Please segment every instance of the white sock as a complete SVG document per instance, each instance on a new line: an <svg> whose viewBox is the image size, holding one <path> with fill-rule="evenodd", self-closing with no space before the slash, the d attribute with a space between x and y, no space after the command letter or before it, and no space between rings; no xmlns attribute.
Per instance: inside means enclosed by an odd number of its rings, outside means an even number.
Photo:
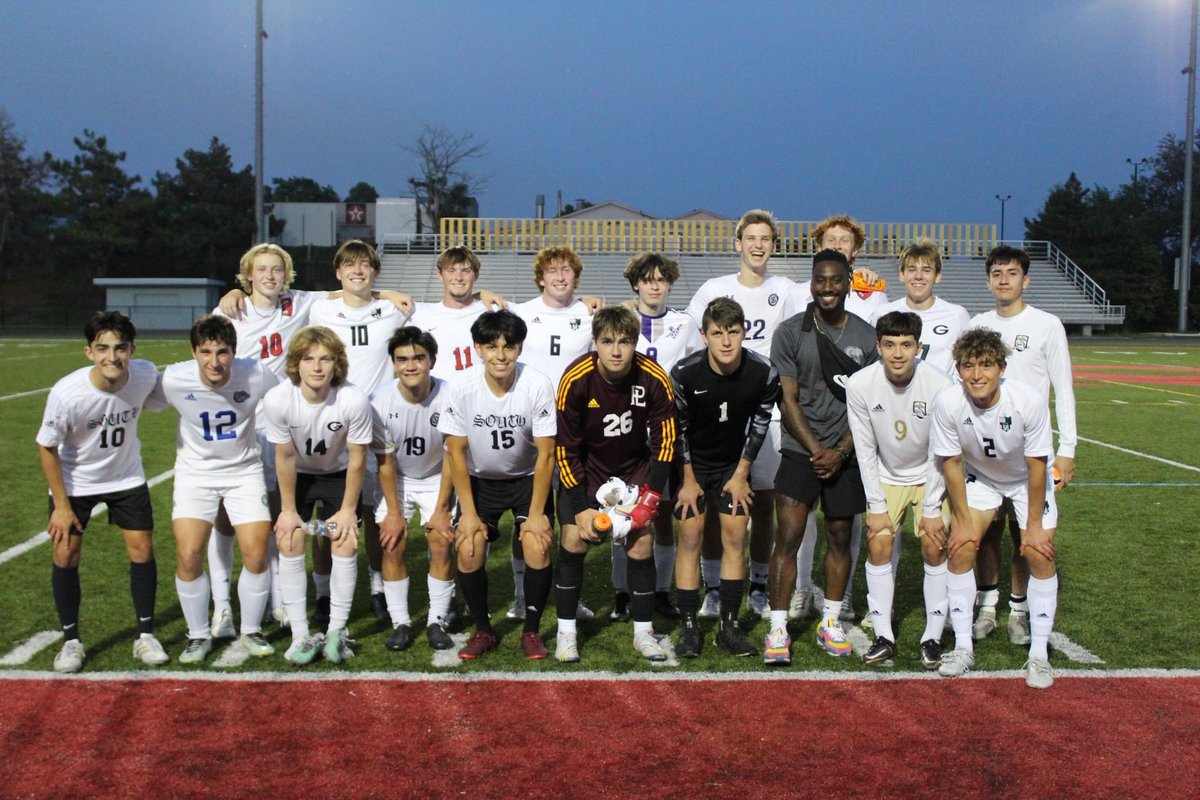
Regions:
<svg viewBox="0 0 1200 800"><path fill-rule="evenodd" d="M989 607L994 609L998 606L999 598L999 589L990 589L983 591L978 591L976 595L976 605L983 607Z"/></svg>
<svg viewBox="0 0 1200 800"><path fill-rule="evenodd" d="M280 556L273 532L268 538L268 565L271 578L271 606L274 608L283 608L283 602L282 589L278 578L279 568L279 560Z"/></svg>
<svg viewBox="0 0 1200 800"><path fill-rule="evenodd" d="M652 633L652 621L634 621L633 623L633 635L635 640L640 635L644 633Z"/></svg>
<svg viewBox="0 0 1200 800"><path fill-rule="evenodd" d="M432 576L427 576L427 583L429 598L429 608L427 625L436 624L444 624L447 617L455 586L453 581L439 579Z"/></svg>
<svg viewBox="0 0 1200 800"><path fill-rule="evenodd" d="M855 578L859 561L859 557L861 549L862 531L861 515L856 515L853 519L851 524L850 547L850 567L843 598L852 598Z"/></svg>
<svg viewBox="0 0 1200 800"><path fill-rule="evenodd" d="M1040 579L1030 576L1026 598L1029 608L1031 634L1030 657L1048 659L1048 641L1052 630L1057 606L1058 578L1056 573L1047 579Z"/></svg>
<svg viewBox="0 0 1200 800"><path fill-rule="evenodd" d="M842 605L842 599L833 600L826 596L823 601L823 617L825 621L832 619L835 623L838 619Z"/></svg>
<svg viewBox="0 0 1200 800"><path fill-rule="evenodd" d="M704 587L710 591L719 589L720 583L721 559L709 559L701 557L701 570Z"/></svg>
<svg viewBox="0 0 1200 800"><path fill-rule="evenodd" d="M330 614L329 631L344 629L347 624L354 595L358 566L357 556L343 556L333 555L330 579Z"/></svg>
<svg viewBox="0 0 1200 800"><path fill-rule="evenodd" d="M628 593L627 574L627 563L628 559L626 549L621 546L613 546L611 549L611 578L614 591L620 593Z"/></svg>
<svg viewBox="0 0 1200 800"><path fill-rule="evenodd" d="M280 585L283 605L287 613L292 633L294 639L301 639L308 636L310 631L307 616L306 602L307 598L307 575L304 555L292 556L280 555L279 564L278 581Z"/></svg>
<svg viewBox="0 0 1200 800"><path fill-rule="evenodd" d="M393 628L402 624L412 625L408 607L409 577L395 581L383 581L383 593L386 599L387 607Z"/></svg>
<svg viewBox="0 0 1200 800"><path fill-rule="evenodd" d="M233 563L233 547L234 537L222 535L213 529L208 542L208 571L210 578L210 588L214 610L231 609L231 578Z"/></svg>
<svg viewBox="0 0 1200 800"><path fill-rule="evenodd" d="M653 554L656 570L656 591L669 591L672 585L673 571L676 555L676 545L662 545L655 543L653 547Z"/></svg>
<svg viewBox="0 0 1200 800"><path fill-rule="evenodd" d="M947 590L948 563L944 562L938 565L924 565L924 575L923 588L926 617L926 626L921 638L922 642L930 639L941 642L949 609Z"/></svg>
<svg viewBox="0 0 1200 800"><path fill-rule="evenodd" d="M576 618L565 619L560 617L557 620L557 636L573 635L577 633Z"/></svg>
<svg viewBox="0 0 1200 800"><path fill-rule="evenodd" d="M330 597L330 584L331 578L330 574L321 574L313 572L313 580L315 588L315 598Z"/></svg>
<svg viewBox="0 0 1200 800"><path fill-rule="evenodd" d="M797 553L797 566L796 589L811 593L813 586L812 576L814 557L817 539L816 514L811 512L808 517L802 541Z"/></svg>
<svg viewBox="0 0 1200 800"><path fill-rule="evenodd" d="M251 573L244 565L239 576L238 591L240 607L240 631L242 635L261 632L261 623L265 613L270 591L270 573L266 570L257 574Z"/></svg>
<svg viewBox="0 0 1200 800"><path fill-rule="evenodd" d="M385 585L383 577L381 572L369 567L369 574L370 592L372 595L384 592Z"/></svg>
<svg viewBox="0 0 1200 800"><path fill-rule="evenodd" d="M787 625L787 609L777 610L779 609L770 609L770 629L773 631L777 629L782 629L786 631Z"/></svg>
<svg viewBox="0 0 1200 800"><path fill-rule="evenodd" d="M749 579L751 583L762 584L766 584L768 580L769 566L767 563L758 561L750 558L749 563Z"/></svg>
<svg viewBox="0 0 1200 800"><path fill-rule="evenodd" d="M524 578L526 567L525 560L511 557L511 563L514 585L514 599L523 601L524 597Z"/></svg>
<svg viewBox="0 0 1200 800"><path fill-rule="evenodd" d="M972 626L973 618L973 602L976 592L976 582L974 572L969 570L961 575L947 571L946 581L950 620L955 636L955 648L973 652Z"/></svg>
<svg viewBox="0 0 1200 800"><path fill-rule="evenodd" d="M210 582L207 574L203 573L197 578L188 582L176 576L176 588L182 611L188 626L188 639L210 639L211 633L208 611L211 594Z"/></svg>
<svg viewBox="0 0 1200 800"><path fill-rule="evenodd" d="M894 642L895 638L892 627L891 612L894 596L895 584L890 563L876 565L868 562L865 566L867 588L867 598L869 613L873 621L876 635Z"/></svg>

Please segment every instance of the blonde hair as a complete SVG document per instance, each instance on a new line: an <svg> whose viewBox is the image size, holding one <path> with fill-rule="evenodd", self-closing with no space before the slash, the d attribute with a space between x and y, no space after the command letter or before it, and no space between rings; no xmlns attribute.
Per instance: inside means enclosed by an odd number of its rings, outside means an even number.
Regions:
<svg viewBox="0 0 1200 800"><path fill-rule="evenodd" d="M247 294L252 294L252 282L251 278L254 260L258 255L265 254L276 255L282 259L285 269L285 275L284 290L289 289L295 277L293 260L289 253L280 246L270 243L261 243L253 246L242 256L239 262L239 272L236 279L243 291Z"/></svg>
<svg viewBox="0 0 1200 800"><path fill-rule="evenodd" d="M934 268L936 274L940 274L942 270L942 254L940 246L932 239L924 238L916 241L904 248L901 252L899 258L899 270L902 274L906 267L918 260L927 260Z"/></svg>

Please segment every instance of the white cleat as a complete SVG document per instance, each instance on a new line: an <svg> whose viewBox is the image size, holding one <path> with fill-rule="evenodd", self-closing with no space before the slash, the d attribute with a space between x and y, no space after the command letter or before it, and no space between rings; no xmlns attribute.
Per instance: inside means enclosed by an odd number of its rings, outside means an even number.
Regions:
<svg viewBox="0 0 1200 800"><path fill-rule="evenodd" d="M556 635L556 642L555 657L558 661L566 663L578 663L580 660L576 634L570 633L566 634L560 633Z"/></svg>
<svg viewBox="0 0 1200 800"><path fill-rule="evenodd" d="M697 615L699 619L710 620L715 620L720 618L720 609L719 590L715 589L710 589L705 592L704 599Z"/></svg>
<svg viewBox="0 0 1200 800"><path fill-rule="evenodd" d="M151 633L142 633L135 639L132 650L134 658L149 666L159 666L169 663L170 658L160 642Z"/></svg>
<svg viewBox="0 0 1200 800"><path fill-rule="evenodd" d="M1048 660L1040 658L1030 657L1025 665L1027 686L1037 689L1043 689L1051 687L1054 681L1053 671Z"/></svg>
<svg viewBox="0 0 1200 800"><path fill-rule="evenodd" d="M633 647L648 661L655 663L667 661L668 655L660 637L651 630L639 634L633 638Z"/></svg>
<svg viewBox="0 0 1200 800"><path fill-rule="evenodd" d="M805 619L811 617L814 612L814 601L812 591L806 588L797 588L793 594L792 598L789 604L788 615L789 619Z"/></svg>
<svg viewBox="0 0 1200 800"><path fill-rule="evenodd" d="M938 671L942 677L960 677L968 672L975 664L974 653L963 649L957 648L947 653L943 653Z"/></svg>
<svg viewBox="0 0 1200 800"><path fill-rule="evenodd" d="M53 667L56 672L67 674L81 672L85 656L85 650L80 640L72 639L65 642L59 653L54 657Z"/></svg>
<svg viewBox="0 0 1200 800"><path fill-rule="evenodd" d="M211 624L211 634L214 639L236 639L238 635L234 622L230 608L223 608L214 611Z"/></svg>
<svg viewBox="0 0 1200 800"><path fill-rule="evenodd" d="M754 590L750 592L747 602L748 610L754 615L763 619L770 619L770 605L766 593L760 590Z"/></svg>

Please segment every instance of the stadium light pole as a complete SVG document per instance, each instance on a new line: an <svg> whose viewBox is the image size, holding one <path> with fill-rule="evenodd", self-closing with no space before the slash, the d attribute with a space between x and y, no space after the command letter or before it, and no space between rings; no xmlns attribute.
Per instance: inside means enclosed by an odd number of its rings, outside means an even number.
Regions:
<svg viewBox="0 0 1200 800"><path fill-rule="evenodd" d="M1126 158L1125 162L1132 166L1133 171L1132 180L1134 185L1136 186L1138 180L1140 168L1149 164L1150 162L1147 157L1143 157L1135 161L1133 158Z"/></svg>
<svg viewBox="0 0 1200 800"><path fill-rule="evenodd" d="M256 0L256 41L255 118L255 202L256 242L266 242L267 229L264 211L263 156L263 45L266 35L263 29L263 0Z"/></svg>
<svg viewBox="0 0 1200 800"><path fill-rule="evenodd" d="M1178 315L1178 333L1186 333L1188 324L1188 302L1191 267L1191 205L1193 177L1197 51L1197 28L1200 15L1200 0L1193 0L1192 5L1190 31L1189 66L1183 71L1188 77L1187 119L1181 238Z"/></svg>
<svg viewBox="0 0 1200 800"><path fill-rule="evenodd" d="M1002 196L996 193L995 198L1000 202L1001 210L1000 233L1000 239L1002 242L1005 238L1006 202L1012 198L1012 194L1006 194Z"/></svg>

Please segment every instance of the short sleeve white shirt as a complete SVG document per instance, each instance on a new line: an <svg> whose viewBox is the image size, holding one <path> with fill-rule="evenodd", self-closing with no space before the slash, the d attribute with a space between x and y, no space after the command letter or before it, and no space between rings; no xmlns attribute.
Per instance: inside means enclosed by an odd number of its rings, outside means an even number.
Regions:
<svg viewBox="0 0 1200 800"><path fill-rule="evenodd" d="M328 327L336 333L346 346L349 365L348 381L368 395L380 386L384 385L393 377L393 368L387 344L395 330L406 323L407 317L391 302L374 298L366 306L354 307L347 305L344 299L323 298L313 303L309 318L311 324Z"/></svg>
<svg viewBox="0 0 1200 800"><path fill-rule="evenodd" d="M798 285L785 276L767 275L763 283L755 287L748 287L739 282L737 273L710 279L703 284L693 297L687 309L687 314L691 317L696 328L700 328L704 310L709 302L718 297L731 297L742 306L746 318L747 330L744 347L770 359L771 338L778 325L795 314L804 310L803 306L797 308Z"/></svg>
<svg viewBox="0 0 1200 800"><path fill-rule="evenodd" d="M275 308L267 310L258 308L247 297L241 318L230 318L237 334L236 357L262 360L277 376L284 377L287 347L294 334L309 324L309 313L314 302L319 298L324 298L326 293L291 290L281 294ZM225 316L219 307L213 310L214 314Z"/></svg>
<svg viewBox="0 0 1200 800"><path fill-rule="evenodd" d="M438 426L448 393L446 382L435 378L430 393L419 403L411 403L400 394L397 381L380 389L370 399L376 415L377 430L372 449L380 453L394 453L397 464L398 479L404 491L434 491L439 488L443 456L443 436Z"/></svg>
<svg viewBox="0 0 1200 800"><path fill-rule="evenodd" d="M352 383L331 388L322 403L312 403L305 399L299 386L285 381L267 393L263 403L268 441L277 444L291 443L296 453L296 468L298 472L313 474L327 474L346 469L348 464L347 444L371 445L373 416L369 400L363 391Z"/></svg>
<svg viewBox="0 0 1200 800"><path fill-rule="evenodd" d="M475 369L478 365L478 359L474 349L471 327L477 318L488 309L482 301L475 301L464 309L451 309L440 302L434 303L419 302L413 315L408 324L414 325L432 334L438 345L438 356L430 373L435 377L447 381L458 374Z"/></svg>
<svg viewBox="0 0 1200 800"><path fill-rule="evenodd" d="M510 308L526 322L528 332L519 361L533 367L550 378L552 384L556 386L567 366L582 354L589 351L591 344L591 318L586 305L578 299L566 308L553 308L546 305L544 298L540 295L530 300Z"/></svg>
<svg viewBox="0 0 1200 800"><path fill-rule="evenodd" d="M641 325L636 350L652 358L668 373L683 357L705 346L698 327L691 317L682 312L668 308L661 315L654 317L639 313Z"/></svg>

